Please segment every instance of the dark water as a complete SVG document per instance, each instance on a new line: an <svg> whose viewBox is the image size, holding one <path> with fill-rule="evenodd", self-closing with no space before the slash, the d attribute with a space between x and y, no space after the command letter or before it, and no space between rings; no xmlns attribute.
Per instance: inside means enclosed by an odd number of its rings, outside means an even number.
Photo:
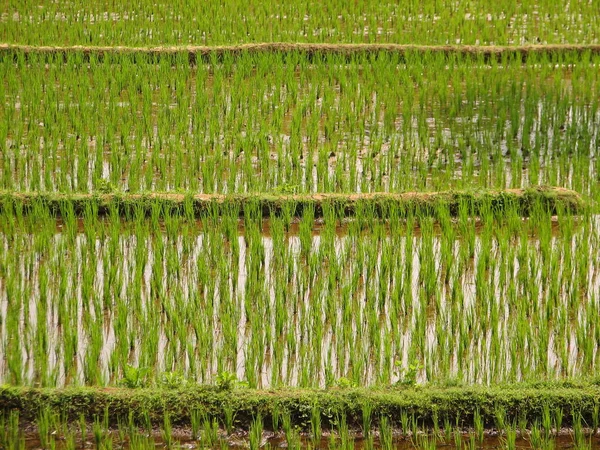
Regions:
<svg viewBox="0 0 600 450"><path fill-rule="evenodd" d="M180 448L184 449L207 448L217 448L240 449L251 448L249 432L238 431L228 435L221 431L217 441L209 441L193 438L191 429L179 429L172 430L170 443L166 440L162 431L154 430L150 433L139 430L132 434L114 429L104 433L105 439L103 444L98 445L93 433L89 433L83 441L79 432L74 431L68 435L52 432L45 448L40 440L37 432L30 430L23 435L21 442L27 450L49 448L64 449L73 448L82 449L105 448L127 449L138 448ZM496 430L486 431L482 441L472 433L461 431L458 438L456 432L447 434L441 429L436 436L432 433L407 436L395 431L391 446L395 449L460 448L493 449L528 448L557 449L600 449L600 434L587 430L584 437L576 442L572 429L562 429L559 433L541 444L536 444L529 431L524 435L517 431L513 443L504 435L499 434ZM309 434L298 434L289 442L284 433L264 431L258 445L262 448L283 448L348 449L367 450L371 448L378 449L384 448L377 432L373 432L372 438L365 438L361 432L349 432L349 438L343 443L339 435L324 431L321 440L313 440Z"/></svg>

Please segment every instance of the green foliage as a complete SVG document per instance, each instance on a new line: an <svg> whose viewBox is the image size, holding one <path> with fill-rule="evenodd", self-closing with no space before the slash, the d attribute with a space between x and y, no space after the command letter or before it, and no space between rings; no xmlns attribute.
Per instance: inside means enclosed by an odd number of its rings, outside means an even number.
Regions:
<svg viewBox="0 0 600 450"><path fill-rule="evenodd" d="M353 388L357 387L357 384L351 380L345 377L341 377L336 380L336 384L338 388L344 389Z"/></svg>
<svg viewBox="0 0 600 450"><path fill-rule="evenodd" d="M160 377L160 385L166 388L171 389L177 389L181 388L185 386L187 382L181 371L171 371L169 372L163 372Z"/></svg>
<svg viewBox="0 0 600 450"><path fill-rule="evenodd" d="M300 186L298 185L293 185L288 183L284 183L277 186L273 189L273 192L277 194L294 194L299 192L300 190Z"/></svg>
<svg viewBox="0 0 600 450"><path fill-rule="evenodd" d="M108 385L125 376L120 365L134 354L155 375L156 384L175 387L185 379L216 385L214 370L232 369L242 351L245 365L235 369L253 387L303 386L351 386L430 383L443 386L502 383L517 380L568 380L592 372L598 363L592 339L586 338L600 330L597 300L584 286L591 286L598 270L593 259L600 242L592 217L577 218L541 211L524 221L514 209L501 218L490 211L476 221L462 208L455 219L444 205L433 211L438 218L408 215L395 205L388 205L383 220L373 204L364 203L348 221L344 204L309 208L299 224L273 212L265 224L259 202L253 202L240 232L240 204L208 208L198 213L199 221L177 211L177 205L143 196L127 203L121 194L107 204L101 197L82 205L80 197L56 203L65 216L57 225L48 199L30 204L30 210L15 203L0 213L0 244L21 256L22 264L9 252L0 252L0 270L8 282L0 284L0 292L15 301L2 320L8 336L17 336L2 343L8 355L4 379L15 383L53 387L75 382L87 385ZM20 333L24 310L36 315L35 331ZM568 315L576 307L580 320L571 323ZM568 341L582 357L573 361ZM400 355L409 363L404 368L394 362ZM242 383L225 380L220 384L241 387ZM557 364L549 364L548 353L555 356ZM51 364L50 354L57 354L57 364ZM114 345L105 329L115 334ZM167 367L174 373L160 376Z"/></svg>
<svg viewBox="0 0 600 450"><path fill-rule="evenodd" d="M247 427L251 416L284 423L289 448L300 445L299 429L311 431L316 442L323 428L335 424L344 447L351 447L348 428L397 417L405 434L430 425L437 435L439 419L474 426L473 447L492 423L505 430L507 447L513 447L516 430L537 424L536 440L547 442L558 427L572 425L576 446L587 446L583 427L599 423L598 386L580 380L598 372L600 243L596 211L599 198L598 130L600 55L563 51L518 58L418 52L345 55L283 50L279 52L148 56L77 51L59 55L7 51L0 56L0 324L1 382L43 388L28 392L2 387L3 407L38 425L41 446L52 446L53 411L91 423L97 446L110 445L104 408L110 408L125 442L125 422L162 427L170 444L172 424L190 422L208 445L217 445L218 425ZM534 29L541 41L592 41L598 36L597 4L578 3L580 22L556 2L500 1L481 11L456 1L448 10L430 2L359 2L348 9L340 0L327 1L328 15L316 3L310 15L295 3L255 8L257 0L206 6L195 22L176 19L189 5L156 8L149 28L150 3L143 1L133 16L126 2L92 2L82 17L77 2L55 2L24 15L28 1L15 6L12 17L2 23L6 40L83 43L160 41L227 42L243 27L241 40L293 36L294 40L382 42L520 42ZM253 388L299 387L305 390L271 391L242 390L237 374ZM555 385L504 386L517 381L552 380ZM254 423L252 447L262 443L262 421ZM197 34L218 16L219 25L209 37ZM545 185L569 188L590 197L583 210L580 196ZM1 446L11 448L20 437L3 433ZM390 422L383 422L386 448L391 446ZM153 380L161 389L118 389L114 385L144 388ZM358 32L348 16L365 18ZM0 428L13 429L15 419L7 416ZM283 201L273 194L295 194L293 201ZM427 438L414 443L425 448L436 444ZM228 194L211 200L194 194ZM103 390L71 388L102 385ZM137 360L140 368L122 365Z"/></svg>
<svg viewBox="0 0 600 450"><path fill-rule="evenodd" d="M420 369L421 371L424 367L420 362L416 361L411 362L406 368L402 368L402 364L400 361L396 361L395 364L398 370L397 375L399 379L396 384L399 385L412 387L417 385L417 379Z"/></svg>
<svg viewBox="0 0 600 450"><path fill-rule="evenodd" d="M138 368L127 364L123 369L123 377L120 381L120 384L128 388L142 388L147 386L148 382L148 376L150 372L150 368Z"/></svg>
<svg viewBox="0 0 600 450"><path fill-rule="evenodd" d="M272 411L277 411L284 431L293 442L297 431L312 431L317 437L321 427L334 427L345 433L347 429L364 427L370 429L370 416L376 424L383 416L388 421L379 427L389 434L389 427L401 425L404 434L430 426L440 417L463 427L473 427L476 441L480 440L485 427L500 419L512 434L524 416L538 441L550 439L538 424L542 423L544 410L549 411L551 430L554 426L553 411L563 410L562 426L575 426L578 441L584 443L583 424L591 423L598 393L597 387L591 385L569 388L554 384L545 386L509 385L493 388L474 387L456 388L438 388L434 386L401 389L393 388L382 389L322 390L290 389L262 391L247 389L236 391L235 397L212 386L188 386L177 391L158 389L132 390L128 389L76 388L57 390L8 387L0 390L0 401L10 413L0 413L0 439L11 440L10 429L18 429L17 413L22 422L43 420L44 430L49 430L48 425L69 421L84 424L83 417L93 425L88 428L99 442L106 440L109 427L122 423L134 423L133 430L147 420L143 426L146 430L158 427L168 434L175 423L192 423L196 436L201 434L207 443L218 440L219 422L224 423L227 408L230 416L235 415L236 427L248 431L253 419L260 415L262 423L272 423ZM255 442L259 442L258 435L261 424L255 423ZM138 411L146 411L136 419L131 414L138 416Z"/></svg>
<svg viewBox="0 0 600 450"><path fill-rule="evenodd" d="M100 193L106 194L115 192L116 190L115 186L109 181L104 179L98 179L96 182L96 190Z"/></svg>
<svg viewBox="0 0 600 450"><path fill-rule="evenodd" d="M224 391L229 391L233 390L238 382L237 377L235 373L228 372L226 371L222 371L217 375L216 380L216 384L219 390Z"/></svg>

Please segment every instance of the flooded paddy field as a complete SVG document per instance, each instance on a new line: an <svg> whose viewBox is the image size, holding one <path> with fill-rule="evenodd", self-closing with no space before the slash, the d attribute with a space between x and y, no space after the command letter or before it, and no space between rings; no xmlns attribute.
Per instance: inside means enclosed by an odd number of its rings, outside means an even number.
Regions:
<svg viewBox="0 0 600 450"><path fill-rule="evenodd" d="M526 187L542 184L565 187L593 196L598 193L597 152L599 145L598 55L539 55L525 63L512 59L489 65L457 57L453 61L441 55L415 55L402 64L392 55L358 56L353 63L326 56L317 64L298 54L242 55L235 60L191 67L187 64L156 63L135 55L116 55L102 62L84 62L82 53L73 52L66 62L44 58L23 61L3 60L0 64L0 114L4 119L0 125L0 189L39 192L182 191L198 193L278 192L283 193L347 192L396 192L426 190Z"/></svg>
<svg viewBox="0 0 600 450"><path fill-rule="evenodd" d="M600 437L589 432L577 439L565 429L561 435L547 438L538 438L530 433L522 435L516 430L507 434L486 433L482 439L474 433L452 430L448 433L441 429L438 434L427 434L423 432L414 436L405 434L393 429L389 437L383 436L379 430L373 430L370 436L365 437L360 431L348 431L348 435L326 432L316 441L309 433L290 433L265 431L251 438L249 432L238 432L228 435L219 431L209 437L209 433L194 438L190 431L175 428L170 437L165 437L164 430L142 431L133 432L114 429L103 430L101 441L116 449L169 449L223 448L234 449L262 448L269 449L287 448L330 449L354 449L358 450L381 449L396 450L445 448L450 449L502 449L506 448L533 449L600 449ZM52 442L53 448L64 450L97 448L96 444L99 439L91 433L81 440L81 433L67 431L66 435L48 437L44 440L39 438L38 433L31 432L23 434L18 441L28 450L45 448L41 443Z"/></svg>
<svg viewBox="0 0 600 450"><path fill-rule="evenodd" d="M98 54L80 47L53 53L8 49L3 44L0 61L0 448L40 449L57 448L309 448L322 449L487 448L600 448L600 237L598 153L600 146L599 48L497 53L493 58L473 50L337 53L276 50L209 53L191 63L185 51L163 58L145 52ZM598 44L600 11L594 1L416 2L239 2L109 2L93 0L83 8L78 2L22 2L0 8L0 41L10 44L80 46L169 46L265 43L490 45ZM295 196L441 193L475 196L496 192L494 207L469 208L438 202L426 214L390 203L384 216L366 203L349 215L305 202L296 215L284 208L266 211L250 200L244 208L185 210L182 200L210 195ZM573 208L523 201L520 209L508 198L519 188L551 197L570 188ZM132 193L128 215L107 206L100 215L94 198L113 199L113 206ZM23 200L39 194L54 194L54 210L42 201ZM74 208L73 193L91 201ZM166 201L142 205L154 193ZM180 202L180 209L167 207L169 198Z"/></svg>
<svg viewBox="0 0 600 450"><path fill-rule="evenodd" d="M180 45L193 44L212 45L255 42L383 42L433 44L504 45L559 43L598 43L599 11L594 1L549 1L529 0L517 2L506 0L491 3L479 0L466 3L461 1L384 3L371 0L352 3L336 0L280 3L273 0L227 1L198 3L187 0L168 2L141 1L134 4L93 0L85 4L75 1L37 3L30 0L8 5L0 10L1 41L37 45Z"/></svg>
<svg viewBox="0 0 600 450"><path fill-rule="evenodd" d="M265 222L260 214L247 216L241 224L236 215L191 222L175 215L159 222L142 217L127 223L116 217L65 218L60 222L40 212L32 218L3 212L0 228L0 346L0 378L4 382L34 386L101 385L121 383L130 367L146 369L144 384L159 383L164 374L175 374L194 383L215 384L219 374L230 373L251 387L308 387L388 385L405 382L494 383L591 377L598 373L599 314L598 216L552 216L541 211L525 221L508 210L503 217L483 217L476 221L466 216L438 221L426 217L383 221L367 214L344 222L333 216L316 221L308 212L295 223L277 216Z"/></svg>

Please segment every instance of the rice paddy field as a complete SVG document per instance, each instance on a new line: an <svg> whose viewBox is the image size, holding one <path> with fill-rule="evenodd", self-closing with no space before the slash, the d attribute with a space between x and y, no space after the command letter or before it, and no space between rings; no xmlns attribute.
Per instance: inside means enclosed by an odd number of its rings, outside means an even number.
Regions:
<svg viewBox="0 0 600 450"><path fill-rule="evenodd" d="M0 81L0 448L326 448L330 449L479 448L600 448L600 235L598 150L600 146L600 7L595 1L400 2L211 2L23 2L0 7ZM346 53L344 44L408 44L447 46L442 49L356 47ZM279 43L259 52L229 45ZM188 50L185 45L203 45L202 58L191 58ZM282 44L331 44L312 51ZM534 46L535 51L515 50L516 45Z"/></svg>
<svg viewBox="0 0 600 450"><path fill-rule="evenodd" d="M119 2L102 0L58 2L37 2L26 0L3 6L0 16L2 41L35 45L184 45L188 44L213 45L252 42L380 42L434 44L508 45L548 43L599 43L598 4L593 0L504 0L493 2L481 0L444 2L435 0L424 1L380 2L372 0L349 2L338 0L294 2L228 0L221 2L192 2L185 0L154 2L145 0L137 2Z"/></svg>
<svg viewBox="0 0 600 450"><path fill-rule="evenodd" d="M188 191L206 193L285 192L362 192L525 187L542 184L566 187L591 195L597 185L596 153L599 140L598 54L532 55L524 65L518 57L488 64L470 56L414 54L400 58L384 53L344 58L324 55L318 62L299 54L242 55L191 67L184 52L178 61L133 55L89 61L81 51L66 56L5 55L0 62L3 118L0 134L5 149L0 158L0 189L49 192L85 192L116 189L126 191Z"/></svg>

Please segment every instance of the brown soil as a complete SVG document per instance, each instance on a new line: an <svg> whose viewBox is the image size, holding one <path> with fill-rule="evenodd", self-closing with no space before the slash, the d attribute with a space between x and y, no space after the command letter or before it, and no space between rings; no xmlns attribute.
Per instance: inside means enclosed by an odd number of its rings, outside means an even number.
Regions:
<svg viewBox="0 0 600 450"><path fill-rule="evenodd" d="M188 53L189 63L194 63L200 59L205 59L209 56L222 56L226 54L238 55L244 53L298 52L310 55L328 54L349 55L360 53L383 52L394 53L402 55L409 53L435 53L483 56L484 58L499 57L505 54L520 56L524 61L531 53L574 53L581 54L585 52L600 53L600 44L560 44L509 46L440 45L386 44L355 44L293 43L275 42L273 43L255 43L236 45L212 46L169 46L147 47L111 46L35 46L4 43L0 45L0 54L22 53L27 54L64 54L79 52L100 57L106 54L143 54L153 56L164 56Z"/></svg>

